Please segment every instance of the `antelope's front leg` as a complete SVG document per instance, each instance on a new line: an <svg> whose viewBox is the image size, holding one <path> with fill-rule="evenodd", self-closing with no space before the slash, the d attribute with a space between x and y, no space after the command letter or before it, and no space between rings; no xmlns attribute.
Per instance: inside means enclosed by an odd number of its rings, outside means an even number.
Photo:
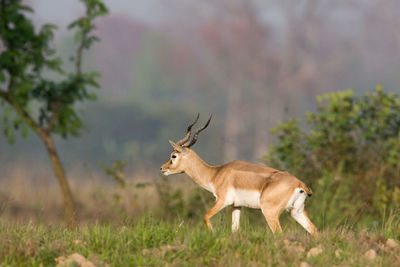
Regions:
<svg viewBox="0 0 400 267"><path fill-rule="evenodd" d="M213 231L213 226L212 228L211 220L210 220L212 216L213 216L217 213L223 208L224 208L224 202L221 200L217 200L211 208L206 214L204 218L206 224L208 228L212 231Z"/></svg>
<svg viewBox="0 0 400 267"><path fill-rule="evenodd" d="M232 216L232 233L237 232L239 230L239 226L240 216L241 208L239 207L233 207Z"/></svg>

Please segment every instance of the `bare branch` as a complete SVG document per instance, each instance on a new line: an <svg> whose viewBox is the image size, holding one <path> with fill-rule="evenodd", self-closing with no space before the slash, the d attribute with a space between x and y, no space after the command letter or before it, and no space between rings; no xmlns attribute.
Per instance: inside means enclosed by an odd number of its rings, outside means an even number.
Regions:
<svg viewBox="0 0 400 267"><path fill-rule="evenodd" d="M75 74L78 78L81 75L82 71L82 60L85 43L87 40L87 36L89 32L87 29L83 31L81 40L80 41L79 45L76 52ZM57 122L59 117L59 113L64 99L66 94L62 94L59 98L52 106L52 115L45 130L49 134L53 129Z"/></svg>
<svg viewBox="0 0 400 267"><path fill-rule="evenodd" d="M52 105L52 110L53 112L51 117L46 128L45 129L46 132L49 133L53 130L54 127L57 122L59 116L59 112L61 107L62 101L62 99L59 99L58 101L53 104ZM63 96L59 97L62 98L63 98Z"/></svg>
<svg viewBox="0 0 400 267"><path fill-rule="evenodd" d="M77 76L81 75L81 65L83 53L84 47L87 37L88 32L89 31L85 30L82 35L82 38L80 43L76 52L76 58L75 71Z"/></svg>
<svg viewBox="0 0 400 267"><path fill-rule="evenodd" d="M0 98L1 98L6 101L7 101L8 95L8 93L2 90L0 90Z"/></svg>
<svg viewBox="0 0 400 267"><path fill-rule="evenodd" d="M44 132L43 130L29 114L26 110L17 103L15 102L10 98L8 93L0 90L0 98L1 98L14 108L20 116L24 118L26 121L31 127L34 130L41 136L45 133Z"/></svg>

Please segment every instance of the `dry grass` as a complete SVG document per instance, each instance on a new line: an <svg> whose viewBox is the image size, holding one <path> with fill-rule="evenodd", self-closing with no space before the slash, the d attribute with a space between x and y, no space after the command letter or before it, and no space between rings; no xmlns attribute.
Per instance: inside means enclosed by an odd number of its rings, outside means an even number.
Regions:
<svg viewBox="0 0 400 267"><path fill-rule="evenodd" d="M122 188L102 174L89 174L78 171L72 171L68 176L73 193L77 208L77 213L79 220L83 223L98 221L108 221L110 222L119 220L123 217L136 217L146 211L155 209L159 202L159 195L153 179L149 178L144 175L132 175L128 180L126 188ZM26 168L16 167L7 169L4 176L8 179L0 179L0 214L1 218L16 222L27 222L29 221L40 222L48 224L59 223L64 220L63 205L58 185L55 179L48 170L35 169L34 171L30 171Z"/></svg>

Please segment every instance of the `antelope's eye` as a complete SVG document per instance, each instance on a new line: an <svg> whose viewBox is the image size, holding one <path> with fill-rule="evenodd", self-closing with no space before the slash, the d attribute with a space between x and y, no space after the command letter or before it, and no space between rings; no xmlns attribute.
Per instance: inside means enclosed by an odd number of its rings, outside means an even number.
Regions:
<svg viewBox="0 0 400 267"><path fill-rule="evenodd" d="M176 158L176 155L172 155L172 158Z"/></svg>

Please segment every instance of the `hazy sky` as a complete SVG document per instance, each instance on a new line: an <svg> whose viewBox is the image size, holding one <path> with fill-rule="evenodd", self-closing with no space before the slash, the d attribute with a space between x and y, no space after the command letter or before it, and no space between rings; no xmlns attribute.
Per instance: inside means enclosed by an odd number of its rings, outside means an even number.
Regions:
<svg viewBox="0 0 400 267"><path fill-rule="evenodd" d="M64 25L70 22L80 14L83 12L83 4L76 0L27 0L34 8L36 13L35 18L39 20L40 23L51 23L60 25ZM160 8L159 1L155 0L104 0L104 2L110 10L110 13L126 15L150 23L155 23L159 21L162 16L162 11Z"/></svg>

